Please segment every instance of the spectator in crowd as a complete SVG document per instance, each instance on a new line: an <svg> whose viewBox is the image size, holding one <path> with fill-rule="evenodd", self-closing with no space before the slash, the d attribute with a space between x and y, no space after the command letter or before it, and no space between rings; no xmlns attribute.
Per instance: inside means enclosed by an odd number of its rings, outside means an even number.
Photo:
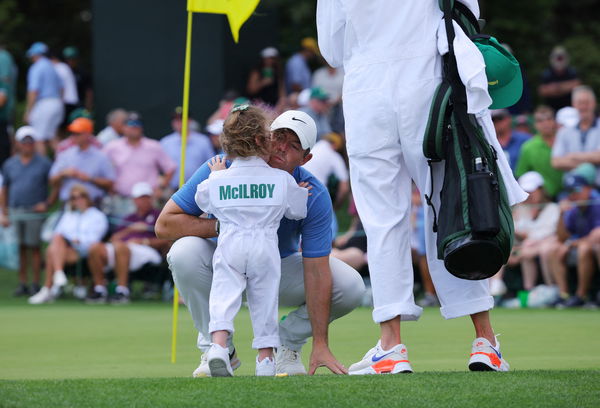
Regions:
<svg viewBox="0 0 600 408"><path fill-rule="evenodd" d="M128 115L124 129L124 137L110 142L104 149L105 153L109 156L116 170L116 178L114 186L115 194L111 197L110 214L119 217L126 215L136 210L130 196L133 186L139 182L148 182L154 190L156 198L163 197L177 166L162 148L159 142L144 136L143 124L141 117L138 113L132 112Z"/></svg>
<svg viewBox="0 0 600 408"><path fill-rule="evenodd" d="M555 305L560 308L583 306L586 302L595 270L595 263L599 257L598 248L600 241L600 194L594 189L592 177L586 177L580 173L579 168L565 175L564 186L568 194L568 201L561 202L564 213L562 219L564 230L559 229L559 236L543 253L542 261L547 262L560 291L561 300ZM574 295L570 296L567 275L568 269L567 264L571 251L576 251L577 287Z"/></svg>
<svg viewBox="0 0 600 408"><path fill-rule="evenodd" d="M600 165L600 127L595 113L596 105L596 99L594 91L589 86L579 86L573 90L572 101L573 99L573 105L577 110L579 114L579 121L576 127L563 127L557 133L556 140L553 146L552 153L552 166L560 170L567 171L574 169L583 163L589 162L597 166Z"/></svg>
<svg viewBox="0 0 600 408"><path fill-rule="evenodd" d="M413 265L417 267L420 275L423 288L423 297L416 303L422 307L439 307L440 303L436 293L435 287L429 272L429 268L426 257L425 220L425 210L420 192L413 182L412 188L411 203L411 253Z"/></svg>
<svg viewBox="0 0 600 408"><path fill-rule="evenodd" d="M51 142L55 138L57 129L63 119L64 113L64 108L62 100L63 84L53 65L47 57L48 47L43 42L35 42L28 50L26 55L33 63L28 72L27 81L27 99L24 117L24 121L34 127L37 140L37 150L42 154L46 154Z"/></svg>
<svg viewBox="0 0 600 408"><path fill-rule="evenodd" d="M555 46L550 55L550 66L542 73L541 84L538 90L539 95L544 99L546 104L553 108L556 111L571 104L571 94L574 89L581 84L577 71L570 64L569 54L565 48L561 46Z"/></svg>
<svg viewBox="0 0 600 408"><path fill-rule="evenodd" d="M188 121L188 132L186 140L186 153L185 160L184 181L187 181L195 171L198 168L216 154L215 153L211 141L206 135L192 131L189 127L189 119ZM161 147L176 165L174 176L170 181L170 190L167 192L169 197L175 191L179 188L179 165L181 158L181 152L182 138L181 134L182 128L182 118L183 112L181 107L177 107L172 115L171 124L173 132L163 137L160 141Z"/></svg>
<svg viewBox="0 0 600 408"><path fill-rule="evenodd" d="M332 132L328 115L330 106L329 103L329 95L320 88L312 88L310 92L310 99L307 106L299 108L299 110L307 113L315 121L317 128L317 140L322 139L324 135L328 134Z"/></svg>
<svg viewBox="0 0 600 408"><path fill-rule="evenodd" d="M347 166L342 156L337 150L343 147L343 139L341 135L332 132L324 136L324 138L316 143L311 152L314 157L302 166L319 180L324 186L328 186L330 179L335 178L336 184L335 193L332 197L332 201L334 205L334 209L340 208L347 197L350 189L349 180L349 176Z"/></svg>
<svg viewBox="0 0 600 408"><path fill-rule="evenodd" d="M17 296L31 295L38 292L40 288L41 250L40 234L44 218L44 214L52 203L52 199L49 195L48 179L51 163L47 158L36 153L35 148L35 130L29 126L24 126L18 129L15 136L17 151L16 155L7 160L2 167L2 173L4 178L0 203L0 225L7 227L11 222L15 225L19 246L19 284L14 293ZM32 284L28 286L27 271L30 263L32 272Z"/></svg>
<svg viewBox="0 0 600 408"><path fill-rule="evenodd" d="M63 87L62 99L64 106L64 118L61 127L62 131L69 124L68 121L69 116L73 110L77 108L79 104L79 99L77 91L77 86L74 74L71 69L67 64L60 60L56 54L50 52L49 57L58 75L62 79Z"/></svg>
<svg viewBox="0 0 600 408"><path fill-rule="evenodd" d="M224 121L227 117L234 106L241 105L249 102L247 98L239 96L238 92L234 90L229 90L225 92L223 98L219 101L219 105L216 111L212 113L206 123L210 125L216 121L220 120Z"/></svg>
<svg viewBox="0 0 600 408"><path fill-rule="evenodd" d="M223 126L224 122L223 120L217 120L210 124L206 127L206 131L209 136L215 154L219 154L223 153L223 151L220 140L220 136L223 130Z"/></svg>
<svg viewBox="0 0 600 408"><path fill-rule="evenodd" d="M73 185L70 190L69 201L71 205L71 209L63 214L54 230L52 239L46 250L46 274L44 286L36 294L29 298L29 304L40 304L50 302L60 295L61 288L68 282L64 270L65 266L76 264L81 259L86 257L89 249L94 243L100 242L108 231L109 223L105 214L93 206L93 202L86 188L82 185Z"/></svg>
<svg viewBox="0 0 600 408"><path fill-rule="evenodd" d="M361 271L367 264L367 240L365 232L355 207L353 199L351 199L348 212L352 217L351 223L347 231L334 240L334 246L331 251L331 256L344 262L356 270Z"/></svg>
<svg viewBox="0 0 600 408"><path fill-rule="evenodd" d="M63 56L66 62L70 67L75 77L77 86L78 97L80 105L89 111L93 111L93 92L91 75L81 67L79 56L79 50L73 46L69 46L63 49Z"/></svg>
<svg viewBox="0 0 600 408"><path fill-rule="evenodd" d="M119 108L113 110L109 112L106 118L107 126L101 131L97 134L97 139L102 145L106 146L110 142L119 138L122 137L124 128L128 113L123 109Z"/></svg>
<svg viewBox="0 0 600 408"><path fill-rule="evenodd" d="M285 76L287 94L294 92L298 92L311 87L312 74L308 63L319 55L320 55L317 42L314 38L308 37L301 40L301 49L297 52L287 61Z"/></svg>
<svg viewBox="0 0 600 408"><path fill-rule="evenodd" d="M92 245L89 250L88 263L94 284L93 289L85 301L92 303L106 303L108 293L105 281L104 272L108 269L114 269L117 281L115 294L107 299L112 303L128 303L130 293L128 285L130 272L135 272L147 264L159 265L163 259L161 253L166 251L169 242L155 237L154 226L160 211L153 207L153 188L147 183L141 182L134 184L131 195L136 207L135 212L125 217L122 223L112 235L107 243L99 242Z"/></svg>
<svg viewBox="0 0 600 408"><path fill-rule="evenodd" d="M57 157L67 150L73 147L78 145L80 139L77 134L69 131L69 128L73 129L82 127L80 128L86 129L86 131L90 129L90 123L91 125L91 129L90 133L92 137L88 138L89 143L93 146L98 149L102 149L102 144L98 141L96 137L93 137L93 122L89 118L85 117L78 117L71 121L69 120L69 125L66 130L69 132L69 136L59 142L55 147L55 157ZM72 128L71 126L76 120L77 122ZM76 110L72 112L76 112Z"/></svg>
<svg viewBox="0 0 600 408"><path fill-rule="evenodd" d="M576 108L571 106L567 106L562 108L556 112L556 120L558 128L565 127L575 127L579 122L579 114Z"/></svg>
<svg viewBox="0 0 600 408"><path fill-rule="evenodd" d="M491 116L497 136L499 142L506 156L513 173L515 172L517 163L521 152L521 146L530 138L527 134L515 131L512 128L512 119L507 109L498 109L496 110L492 110Z"/></svg>
<svg viewBox="0 0 600 408"><path fill-rule="evenodd" d="M350 189L348 169L344 160L340 153L336 151L335 146L341 147L343 143L342 137L338 134L334 133L329 133L321 140L316 143L311 152L314 156L302 166L316 177L323 185L327 187L332 198L333 206L333 210L340 208L347 197ZM332 217L332 239L335 238L338 232L338 226L337 217L334 210Z"/></svg>
<svg viewBox="0 0 600 408"><path fill-rule="evenodd" d="M527 141L522 145L521 150L515 173L516 177L521 177L526 173L532 171L539 173L543 177L544 183L544 189L547 195L551 198L555 198L562 189L562 182L563 172L552 166L552 148L554 144L557 130L557 125L554 116L554 112L552 108L542 105L537 108L534 113L535 128L537 132L534 137Z"/></svg>
<svg viewBox="0 0 600 408"><path fill-rule="evenodd" d="M86 118L78 118L69 125L68 130L72 135L75 145L58 155L50 171L50 180L53 186L60 190L59 199L65 203L68 199L72 187L77 184L83 185L86 189L86 193L94 203L98 204L107 193L112 189L116 176L115 170L108 156L97 147L93 145L94 138L93 133L93 122Z"/></svg>
<svg viewBox="0 0 600 408"><path fill-rule="evenodd" d="M282 69L279 57L279 53L277 49L273 47L267 47L261 51L261 61L257 66L250 71L246 87L246 92L251 99L261 102L272 107L277 107L281 108L285 102L285 88Z"/></svg>
<svg viewBox="0 0 600 408"><path fill-rule="evenodd" d="M555 241L557 228L560 216L559 204L549 201L544 187L545 183L544 179L540 173L533 171L528 171L518 179L520 185L529 195L526 201L516 206L514 210L515 228L515 242L511 256L509 260L509 265L515 265L520 264L523 278L523 288L527 291L531 291L536 285L539 274L536 260L547 245ZM543 280L546 285L552 285L554 280L549 267L546 262L541 263Z"/></svg>
<svg viewBox="0 0 600 408"><path fill-rule="evenodd" d="M10 137L8 132L9 114L9 87L0 77L0 167L10 155L11 149Z"/></svg>
<svg viewBox="0 0 600 408"><path fill-rule="evenodd" d="M316 70L313 75L312 84L312 88L321 88L325 93L329 95L329 103L331 107L329 117L329 121L334 132L344 133L344 123L342 103L342 93L344 73L342 68L335 68L327 65Z"/></svg>
<svg viewBox="0 0 600 408"><path fill-rule="evenodd" d="M17 67L11 54L6 50L4 44L0 43L0 167L10 155L11 149L11 145L7 127L13 122L14 116L14 109L16 98Z"/></svg>

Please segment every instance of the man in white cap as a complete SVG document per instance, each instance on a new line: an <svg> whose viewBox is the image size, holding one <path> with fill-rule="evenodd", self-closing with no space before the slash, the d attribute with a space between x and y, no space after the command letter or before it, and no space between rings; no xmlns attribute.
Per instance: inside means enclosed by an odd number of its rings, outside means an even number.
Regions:
<svg viewBox="0 0 600 408"><path fill-rule="evenodd" d="M280 324L279 331L282 344L276 352L276 373L292 375L307 374L300 358L300 350L309 337L313 335L313 348L310 360L309 374L313 374L319 366L325 366L335 373L346 373L346 369L335 359L328 346L328 323L347 314L360 304L365 286L358 272L341 261L330 257L332 204L326 188L301 166L312 157L310 150L316 142L316 124L306 113L294 110L285 112L275 119L271 126L272 136L272 153L268 165L289 172L297 182L306 182L312 187L307 206L307 217L300 221L282 220L278 231L281 260L280 306L297 307ZM211 238L218 236L217 220L198 217L202 214L194 199L197 185L211 174L208 165L204 164L180 190L172 196L162 211L156 225L157 236L175 241L167 257L176 284L192 315L198 334L198 347L205 353L210 347L208 304L212 278L212 259L216 244ZM200 366L194 372L195 377L210 376L206 355L202 355ZM229 348L232 369L236 369L240 364L230 337ZM297 251L301 245L302 252Z"/></svg>
<svg viewBox="0 0 600 408"><path fill-rule="evenodd" d="M129 273L137 271L147 264L159 265L163 260L161 252L167 249L169 242L163 239L156 238L153 230L160 211L153 206L153 190L150 184L145 182L139 182L133 186L131 196L136 208L135 212L125 217L115 232L111 237L108 243L99 242L91 246L88 253L88 264L94 283L94 288L86 299L86 303L104 303L108 300L112 303L129 303ZM114 269L117 281L115 293L108 299L104 273L107 269Z"/></svg>
<svg viewBox="0 0 600 408"><path fill-rule="evenodd" d="M49 196L49 185L48 176L52 164L48 158L35 153L35 130L30 126L23 126L17 130L15 136L17 153L6 161L2 167L3 181L0 203L0 226L7 226L12 222L15 227L19 243L20 262L19 269L19 285L13 294L17 296L31 295L39 291L41 263L41 245L40 234L45 212L54 201L53 196ZM31 285L27 287L27 270L30 262L33 275Z"/></svg>
<svg viewBox="0 0 600 408"><path fill-rule="evenodd" d="M56 131L63 118L64 112L64 106L62 100L62 95L64 86L52 63L46 56L48 48L43 42L35 42L28 50L26 54L33 63L28 72L27 81L27 102L24 117L24 121L30 124L36 131L37 151L45 155L50 143L55 137Z"/></svg>

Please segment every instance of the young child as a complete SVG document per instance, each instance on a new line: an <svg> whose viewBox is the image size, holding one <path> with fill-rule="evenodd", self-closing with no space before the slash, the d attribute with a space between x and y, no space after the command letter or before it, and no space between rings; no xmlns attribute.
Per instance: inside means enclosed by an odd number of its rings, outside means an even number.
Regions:
<svg viewBox="0 0 600 408"><path fill-rule="evenodd" d="M213 278L209 302L211 345L207 355L211 376L233 376L227 345L228 336L234 332L233 320L241 305L242 293L246 288L254 335L252 347L259 350L256 362L256 376L275 376L273 349L280 346L278 331L278 295L281 271L277 232L282 217L298 220L306 217L308 190L297 185L293 177L284 171L269 167L266 162L269 156L267 119L260 108L244 105L233 109L225 122L221 140L223 149L233 164L225 170L225 161L219 157L210 162L210 177L198 185L195 200L200 209L217 217L218 244L213 257Z"/></svg>

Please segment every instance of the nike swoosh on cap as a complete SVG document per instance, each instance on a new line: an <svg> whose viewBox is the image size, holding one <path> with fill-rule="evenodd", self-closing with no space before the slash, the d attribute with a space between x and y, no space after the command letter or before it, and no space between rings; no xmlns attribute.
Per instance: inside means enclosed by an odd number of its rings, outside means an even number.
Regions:
<svg viewBox="0 0 600 408"><path fill-rule="evenodd" d="M293 120L299 121L305 124L307 124L306 122L302 120L295 117L292 117L292 121Z"/></svg>
<svg viewBox="0 0 600 408"><path fill-rule="evenodd" d="M372 356L372 361L375 362L376 362L389 355L393 353L393 351L392 351L390 352L389 352L380 356L376 356L378 355L376 354Z"/></svg>

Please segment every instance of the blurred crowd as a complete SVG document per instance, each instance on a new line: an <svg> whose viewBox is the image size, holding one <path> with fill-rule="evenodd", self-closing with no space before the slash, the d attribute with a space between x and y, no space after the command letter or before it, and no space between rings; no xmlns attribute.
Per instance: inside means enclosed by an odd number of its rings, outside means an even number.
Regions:
<svg viewBox="0 0 600 408"><path fill-rule="evenodd" d="M28 297L30 304L51 302L67 292L90 303L126 303L130 301L131 279L141 272L157 285L170 281L164 258L170 243L155 237L154 224L161 208L179 185L183 116L180 106L164 116L173 129L169 135L146 135L141 114L115 107L106 117L105 127L96 134L100 124L92 120L93 90L89 75L80 68L77 49L67 46L59 57L43 43L34 43L26 53L32 63L26 76L27 94L24 118L15 118L15 90L18 77L11 55L0 45L0 225L18 238L19 284L13 294ZM597 307L600 295L597 270L600 257L600 172L600 131L594 90L583 84L564 47L554 47L534 98L524 69L524 96L511 108L491 111L499 142L522 188L530 194L528 200L514 208L515 240L509 263L489 283L500 307ZM304 38L297 51L284 64L276 47L266 47L259 54L256 65L250 68L245 89L227 90L205 123L189 116L184 177L185 182L203 162L222 152L219 141L224 120L235 105L250 102L261 106L274 116L291 108L309 113L317 125L318 141L306 166L329 190L335 212L344 226L342 231L335 216L332 225L333 255L359 270L368 282L368 258L367 239L352 199L345 145L342 96L344 72L324 64L314 38ZM412 236L413 262L420 285L415 286L420 306L440 305L426 265L424 235L424 211L421 193L413 186ZM543 103L533 107L534 99Z"/></svg>

